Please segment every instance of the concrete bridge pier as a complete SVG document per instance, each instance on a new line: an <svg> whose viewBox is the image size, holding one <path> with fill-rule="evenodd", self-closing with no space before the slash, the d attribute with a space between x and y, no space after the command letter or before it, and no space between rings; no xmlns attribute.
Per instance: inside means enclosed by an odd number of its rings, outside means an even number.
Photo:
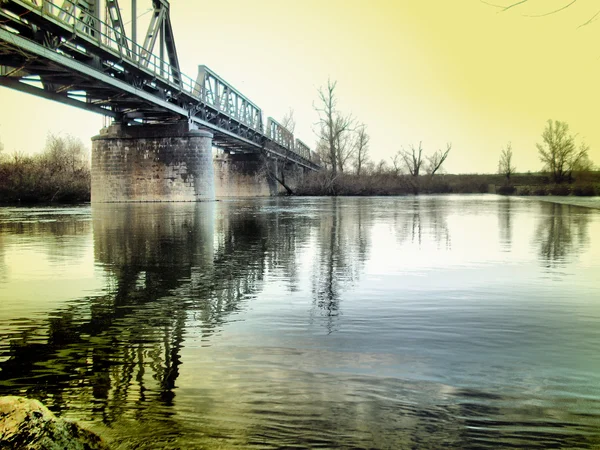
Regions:
<svg viewBox="0 0 600 450"><path fill-rule="evenodd" d="M214 157L215 185L216 198L255 197L259 197L276 195L278 189L276 181L269 176L269 168L268 159L263 155L259 153L250 153L238 152L234 150L224 151L218 150Z"/></svg>
<svg viewBox="0 0 600 450"><path fill-rule="evenodd" d="M212 133L204 130L191 129L186 122L173 125L142 125L128 126L121 124L114 124L101 130L99 135L92 138L92 174L91 199L93 203L114 202L211 201L215 199L214 174L212 159Z"/></svg>
<svg viewBox="0 0 600 450"><path fill-rule="evenodd" d="M303 181L306 169L295 162L287 160L289 161L281 161L276 164L276 176L279 181L277 184L278 193L289 193L287 189L291 189L294 193L299 184Z"/></svg>
<svg viewBox="0 0 600 450"><path fill-rule="evenodd" d="M246 153L233 150L223 151L218 150L214 157L215 184L216 198L241 197L261 197L292 193L303 178L305 169L293 161L285 160L280 157L269 156L259 153Z"/></svg>

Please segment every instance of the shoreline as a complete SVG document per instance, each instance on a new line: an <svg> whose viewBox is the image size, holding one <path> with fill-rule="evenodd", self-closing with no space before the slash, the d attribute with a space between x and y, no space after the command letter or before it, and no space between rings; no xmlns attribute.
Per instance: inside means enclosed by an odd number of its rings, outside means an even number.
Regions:
<svg viewBox="0 0 600 450"><path fill-rule="evenodd" d="M582 197L584 196L513 196L515 197L534 200L550 203L562 204L600 210L600 196Z"/></svg>

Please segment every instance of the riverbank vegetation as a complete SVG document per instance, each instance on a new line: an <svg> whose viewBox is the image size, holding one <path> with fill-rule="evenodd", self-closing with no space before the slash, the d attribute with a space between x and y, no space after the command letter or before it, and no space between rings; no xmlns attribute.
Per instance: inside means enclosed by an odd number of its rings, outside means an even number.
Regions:
<svg viewBox="0 0 600 450"><path fill-rule="evenodd" d="M384 195L397 195L467 193L493 193L507 195L561 195L600 196L600 172L589 172L569 183L555 184L546 173L516 173L511 175L511 183L507 184L502 174L443 174L433 177L426 175L415 177L405 174L397 174L389 170L387 171L364 174L348 173L338 174L334 179L330 173L323 172L307 174L294 191L295 195L319 196L324 195L357 196Z"/></svg>
<svg viewBox="0 0 600 450"><path fill-rule="evenodd" d="M576 135L571 134L566 122L548 121L536 149L543 167L540 173L519 173L514 163L513 148L510 142L500 150L497 174L468 174L456 175L444 173L443 163L451 156L452 144L448 143L445 149L430 151L421 144L401 148L387 160L372 161L370 155L368 127L351 116L340 113L336 108L335 82L328 81L327 87L319 89L319 102L315 107L320 115L317 149L324 170L307 174L289 193L312 196L343 195L351 196L468 193L494 193L508 195L557 195L600 196L600 171L596 171L588 154L588 146L582 142L576 142ZM7 155L0 144L0 204L31 203L81 203L90 201L91 178L88 151L80 140L73 137L49 134L43 152L34 156L16 152ZM291 109L281 122L293 133L295 121Z"/></svg>
<svg viewBox="0 0 600 450"><path fill-rule="evenodd" d="M325 170L306 175L293 192L297 195L352 195L356 196L461 193L495 193L507 195L567 195L590 196L600 195L600 172L596 171L588 154L589 147L583 142L577 143L566 122L548 120L537 147L542 169L539 173L518 173L514 160L513 146L510 142L501 150L496 174L473 174L453 175L445 174L443 165L451 155L452 143L447 143L446 148L428 151L420 141L418 145L401 146L388 160L372 161L370 157L369 138L366 125L357 121L352 115L341 113L337 107L336 82L328 80L327 85L318 89L318 99L314 106L319 116L316 151Z"/></svg>
<svg viewBox="0 0 600 450"><path fill-rule="evenodd" d="M90 198L90 164L87 150L81 141L71 136L65 136L49 134L43 152L33 155L26 155L20 151L9 154L0 151L0 203L8 204L21 203L75 203L88 202Z"/></svg>

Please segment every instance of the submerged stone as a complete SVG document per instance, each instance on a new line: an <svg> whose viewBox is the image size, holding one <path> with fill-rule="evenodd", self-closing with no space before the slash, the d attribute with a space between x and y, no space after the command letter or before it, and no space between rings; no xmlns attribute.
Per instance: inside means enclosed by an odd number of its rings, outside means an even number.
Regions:
<svg viewBox="0 0 600 450"><path fill-rule="evenodd" d="M15 396L0 397L0 448L4 449L43 450L108 450L108 447L99 436L83 428L74 422L58 418L39 401Z"/></svg>

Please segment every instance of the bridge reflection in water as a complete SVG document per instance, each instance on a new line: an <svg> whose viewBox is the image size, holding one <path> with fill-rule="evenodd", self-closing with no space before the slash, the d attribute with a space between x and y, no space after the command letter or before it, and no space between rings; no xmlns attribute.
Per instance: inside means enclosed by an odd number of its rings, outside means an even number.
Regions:
<svg viewBox="0 0 600 450"><path fill-rule="evenodd" d="M31 323L19 333L10 335L10 348L0 364L0 393L6 394L18 392L41 399L55 412L81 419L82 415L110 426L125 419L145 421L150 417L161 417L161 425L172 437L180 424L177 420L166 427L164 421L174 414L172 410L181 363L181 352L189 326L203 346L210 345L210 338L235 314L245 308L244 302L260 290L266 272L279 273L289 281L288 290L295 291L294 278L298 275L297 247L308 245L312 234L328 234L332 244L346 234L339 230L340 210L326 220L307 216L299 217L277 211L277 200L272 200L273 212L261 211L260 202L239 203L143 204L97 205L92 211L94 262L108 274L104 295L83 298L51 312L48 319ZM322 278L316 265L315 290L319 292L319 305L330 312L332 303L337 301L332 273L345 271L343 258L328 254L331 245L323 244L320 257L332 262L325 271L330 278ZM55 235L89 233L89 222L37 222L31 233ZM333 250L340 253L343 247L339 241ZM357 239L364 250L364 238ZM11 228L11 232L28 232Z"/></svg>
<svg viewBox="0 0 600 450"><path fill-rule="evenodd" d="M519 447L532 442L586 448L598 443L591 424L595 416L574 419L572 402L561 410L546 396L518 397L529 391L521 385L512 397L504 397L491 388L485 391L473 368L506 362L508 344L490 350L490 331L494 335L498 321L511 316L513 305L506 303L499 317L492 297L472 311L457 294L451 309L437 291L411 289L415 279L399 272L392 307L373 283L363 305L361 286L371 263L381 257L381 235L390 236L383 246L404 251L393 254L399 260L426 252L443 258L464 244L460 234L465 223L457 211L480 224L499 224L486 235L498 238L497 254L492 246L490 261L515 248L515 225L529 219L539 238L530 244L541 272L567 267L591 238L588 229L595 219L587 210L540 204L532 216L530 205L505 199L487 203L477 199L455 200L458 204L436 198L390 200L335 199L270 199L215 203L95 205L88 220L0 222L0 269L3 263L3 239L12 234L29 235L52 242L49 253L60 254L62 245L92 234L94 265L107 281L101 291L63 304L0 335L0 394L19 394L39 398L58 414L85 421L125 448L286 447L410 448L417 447L486 448L501 442ZM547 421L538 422L527 405L531 398L543 405L538 411ZM569 340L554 342L555 351L567 354ZM450 328L449 339L439 340L439 329ZM544 347L548 342L532 334L530 341ZM516 313L529 317L529 310L516 309ZM493 354L477 351L480 344ZM462 291L461 296L481 295ZM75 253L86 246L76 244ZM454 377L447 384L439 379Z"/></svg>

